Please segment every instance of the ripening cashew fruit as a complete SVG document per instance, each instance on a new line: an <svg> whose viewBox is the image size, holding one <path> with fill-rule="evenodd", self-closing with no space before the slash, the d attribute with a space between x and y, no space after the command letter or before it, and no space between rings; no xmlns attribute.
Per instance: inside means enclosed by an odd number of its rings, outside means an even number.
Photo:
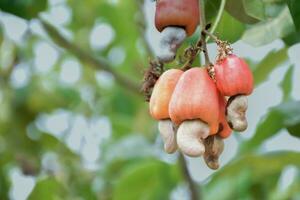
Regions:
<svg viewBox="0 0 300 200"><path fill-rule="evenodd" d="M158 59L162 62L169 62L175 59L177 49L178 49L187 36L191 36L195 31L199 23L199 6L198 0L157 0L156 3L155 21L155 25L158 31L161 32L160 49L157 55Z"/></svg>
<svg viewBox="0 0 300 200"><path fill-rule="evenodd" d="M154 119L159 120L158 127L161 135L164 142L164 148L167 153L174 153L177 149L175 126L170 119L169 112L169 103L174 90L177 83L180 77L183 73L183 71L176 69L171 69L164 72L160 77L156 83L153 89L149 104L150 110L151 115Z"/></svg>
<svg viewBox="0 0 300 200"><path fill-rule="evenodd" d="M222 138L218 136L210 136L205 140L204 145L205 143L205 148L204 159L208 167L214 170L218 169L219 167L219 157L222 153L224 149L224 143Z"/></svg>
<svg viewBox="0 0 300 200"><path fill-rule="evenodd" d="M232 54L221 60L217 61L214 67L215 73L215 78L217 87L221 94L225 96L230 96L229 103L230 107L227 106L227 119L229 124L232 129L238 131L242 131L246 130L247 126L247 121L245 115L247 108L247 100L246 95L252 94L253 88L253 75L250 69L245 61L235 55ZM239 96L239 98L236 97Z"/></svg>
<svg viewBox="0 0 300 200"><path fill-rule="evenodd" d="M158 31L162 32L165 28L170 26L181 27L185 30L188 36L191 36L195 31L199 23L199 4L198 0L157 0L156 4L155 21L155 25Z"/></svg>
<svg viewBox="0 0 300 200"><path fill-rule="evenodd" d="M217 133L219 125L219 110L218 93L214 82L209 75L207 69L203 68L192 68L182 74L176 86L170 101L169 108L169 114L172 121L179 126L177 133L177 143L180 150L185 154L189 156L195 157L203 155L205 150L203 142L203 139L209 136Z"/></svg>
<svg viewBox="0 0 300 200"><path fill-rule="evenodd" d="M224 139L229 137L231 135L232 131L232 130L229 125L226 118L226 105L227 103L225 98L219 91L219 105L220 109L219 116L219 126L218 135L222 138Z"/></svg>
<svg viewBox="0 0 300 200"><path fill-rule="evenodd" d="M216 63L214 67L215 73L216 84L218 89L221 93L224 96L247 95L251 94L253 90L253 75L249 67L245 61L241 58L237 57L237 56L232 54L221 60Z"/></svg>

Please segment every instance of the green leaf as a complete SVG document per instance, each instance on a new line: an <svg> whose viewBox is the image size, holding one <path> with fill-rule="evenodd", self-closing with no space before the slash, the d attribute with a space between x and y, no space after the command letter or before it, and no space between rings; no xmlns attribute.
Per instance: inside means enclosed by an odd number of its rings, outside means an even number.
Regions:
<svg viewBox="0 0 300 200"><path fill-rule="evenodd" d="M26 19L31 19L37 17L39 12L40 12L46 9L47 5L47 0L1 0L0 3L0 9L4 11Z"/></svg>
<svg viewBox="0 0 300 200"><path fill-rule="evenodd" d="M282 64L288 59L287 50L288 49L284 48L282 49L277 51L273 51L268 54L259 64L255 66L253 71L255 83L256 87L257 86L266 80L269 76L269 75L274 69Z"/></svg>
<svg viewBox="0 0 300 200"><path fill-rule="evenodd" d="M59 182L53 177L48 177L48 178L38 181L35 187L32 192L28 198L28 200L42 200L40 199L47 200L54 200L52 199L60 200L64 199L65 193L66 192L64 189L63 185Z"/></svg>
<svg viewBox="0 0 300 200"><path fill-rule="evenodd" d="M245 29L245 25L234 18L229 14L225 11L224 10L222 17L218 26L216 30L216 34L217 33L219 38L223 40L230 41L228 42L233 43L236 41L240 39Z"/></svg>
<svg viewBox="0 0 300 200"><path fill-rule="evenodd" d="M216 17L218 11L220 6L221 0L205 0L205 10L206 18L207 22L212 22L212 19Z"/></svg>
<svg viewBox="0 0 300 200"><path fill-rule="evenodd" d="M252 187L248 187L244 193L250 194L252 189L263 189L261 184L265 184L266 181L271 180L275 176L281 173L284 168L289 165L294 165L299 168L300 166L300 153L294 152L285 151L281 152L275 152L262 155L249 155L245 156L238 160L233 161L229 164L221 169L216 173L214 175L205 190L212 191L220 182L224 182L228 181L230 184L222 184L229 189L231 188L230 186L233 182L237 183L235 185L240 186L242 182L238 182L243 174L244 177L244 183L251 184ZM239 194L239 190L235 186L233 193L235 194ZM272 191L270 187L267 187L263 193ZM231 198L220 198L223 199L233 199Z"/></svg>
<svg viewBox="0 0 300 200"><path fill-rule="evenodd" d="M262 0L250 0L252 1L247 0L243 0L244 8L245 8L245 12L250 16L259 20L263 20L265 19L265 15L264 2L263 4Z"/></svg>
<svg viewBox="0 0 300 200"><path fill-rule="evenodd" d="M300 31L300 5L298 0L287 0L287 3L291 14L297 31Z"/></svg>
<svg viewBox="0 0 300 200"><path fill-rule="evenodd" d="M283 40L286 45L291 46L295 44L300 42L300 32L294 32L284 37Z"/></svg>
<svg viewBox="0 0 300 200"><path fill-rule="evenodd" d="M282 38L290 34L295 31L293 20L290 14L288 7L285 7L278 15L276 18L270 19L266 21L256 24L252 26L247 30L245 32L242 38L244 41L254 46L259 46L264 45L270 43L274 40L280 38Z"/></svg>
<svg viewBox="0 0 300 200"><path fill-rule="evenodd" d="M280 113L273 109L271 109L271 110L261 121L257 126L254 136L250 139L242 144L241 147L241 153L246 152L250 150L254 150L258 148L265 140L271 137L276 134L284 127L283 122L283 117Z"/></svg>
<svg viewBox="0 0 300 200"><path fill-rule="evenodd" d="M1 47L4 37L3 29L0 23L0 47Z"/></svg>
<svg viewBox="0 0 300 200"><path fill-rule="evenodd" d="M257 127L254 136L243 144L242 143L241 148L242 152L244 152L258 148L265 140L273 136L278 133L281 129L286 128L291 135L295 136L300 137L300 101L296 101L290 100L292 101L285 102L281 104L270 109L267 115L262 119L260 125L259 123Z"/></svg>
<svg viewBox="0 0 300 200"><path fill-rule="evenodd" d="M284 78L280 84L281 90L282 88L283 96L283 101L285 101L289 99L290 98L290 94L292 89L292 81L293 81L292 77L294 70L294 66L290 66L286 73Z"/></svg>
<svg viewBox="0 0 300 200"><path fill-rule="evenodd" d="M145 200L160 199L168 199L170 191L175 186L177 182L176 178L177 170L174 175L174 167L165 163L159 161L151 160L152 161L143 162L129 168L123 173L120 178L115 187L113 198L115 200L137 200L141 199Z"/></svg>
<svg viewBox="0 0 300 200"><path fill-rule="evenodd" d="M300 101L291 101L284 103L277 107L276 108L277 111L280 112L283 117L283 123L291 135L298 137L300 137Z"/></svg>
<svg viewBox="0 0 300 200"><path fill-rule="evenodd" d="M226 12L227 11L234 17L238 20L243 23L249 24L253 24L259 21L257 18L258 17L252 17L251 15L247 14L245 7L244 0L227 0L225 8L226 8ZM248 10L252 10L252 7L251 9L249 8L253 6L248 6Z"/></svg>

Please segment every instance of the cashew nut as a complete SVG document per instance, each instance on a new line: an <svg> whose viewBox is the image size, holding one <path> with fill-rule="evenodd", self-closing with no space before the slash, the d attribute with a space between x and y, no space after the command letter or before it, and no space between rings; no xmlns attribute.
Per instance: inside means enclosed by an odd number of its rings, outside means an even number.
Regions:
<svg viewBox="0 0 300 200"><path fill-rule="evenodd" d="M241 132L247 129L248 124L247 122L246 115L246 111L248 107L248 103L247 98L245 95L237 95L239 96L232 97L230 97L234 99L229 99L229 103L227 106L227 116L226 116L228 123L233 130Z"/></svg>
<svg viewBox="0 0 300 200"><path fill-rule="evenodd" d="M160 120L158 123L158 128L162 138L164 142L164 148L167 153L173 153L177 150L176 135L176 129L173 124L171 120L169 119L165 120Z"/></svg>
<svg viewBox="0 0 300 200"><path fill-rule="evenodd" d="M177 141L179 149L185 154L189 156L194 157L202 156L205 152L205 148L203 143L203 139L207 137L209 137L208 136L210 132L210 127L205 123L200 120L192 120L190 121L184 121L179 127L177 134Z"/></svg>
<svg viewBox="0 0 300 200"><path fill-rule="evenodd" d="M224 144L223 139L218 136L214 135L215 136L210 136L204 140L205 148L204 159L208 167L214 170L218 169L219 167L219 160L218 162L219 157L222 153L224 149Z"/></svg>
<svg viewBox="0 0 300 200"><path fill-rule="evenodd" d="M166 62L170 62L174 60L176 56L176 52L179 47L185 39L186 37L187 36L184 28L169 26L171 27L167 27L161 32L160 47L159 45L160 48L157 55L159 61L166 63Z"/></svg>

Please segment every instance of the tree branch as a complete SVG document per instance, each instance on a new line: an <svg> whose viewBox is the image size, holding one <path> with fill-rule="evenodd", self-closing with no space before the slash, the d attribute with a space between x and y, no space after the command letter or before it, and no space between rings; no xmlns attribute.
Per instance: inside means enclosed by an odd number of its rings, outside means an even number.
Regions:
<svg viewBox="0 0 300 200"><path fill-rule="evenodd" d="M126 88L135 93L140 93L140 89L139 85L128 78L122 75L115 70L114 69L104 58L96 58L91 55L91 53L86 52L76 45L72 43L62 36L55 27L44 20L40 19L41 22L44 28L52 40L59 46L65 49L66 49L81 61L86 63L98 70L102 70L107 72L113 75L116 81L122 86Z"/></svg>
<svg viewBox="0 0 300 200"><path fill-rule="evenodd" d="M191 195L191 200L199 200L202 198L199 196L199 192L197 186L197 185L193 180L189 172L187 167L187 163L186 160L182 154L181 152L179 155L179 162L182 172L183 175L185 180L187 181L188 185Z"/></svg>

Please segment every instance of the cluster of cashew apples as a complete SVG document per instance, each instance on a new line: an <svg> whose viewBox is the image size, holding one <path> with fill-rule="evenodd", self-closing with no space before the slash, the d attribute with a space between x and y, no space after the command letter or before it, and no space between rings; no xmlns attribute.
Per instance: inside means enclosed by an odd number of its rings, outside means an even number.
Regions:
<svg viewBox="0 0 300 200"><path fill-rule="evenodd" d="M178 69L171 69L167 70L160 76L153 89L149 104L151 116L158 121L158 128L164 142L164 148L167 153L173 153L178 149L187 156L195 157L204 156L206 162L211 162L211 168L216 168L219 166L214 166L214 154L220 154L223 150L224 145L223 140L231 135L232 130L240 132L247 128L246 111L248 106L247 99L247 95L251 94L253 90L253 74L244 60L231 53L227 54L216 62L213 67L213 77L208 71L208 67L194 67L185 71ZM196 29L199 22L199 13L198 0L156 0L155 27L162 33L161 46L161 50L158 59L162 62L169 62L175 59L177 49L187 36L192 35ZM208 138L217 138L217 148L211 147L214 143ZM214 152L207 153L208 146Z"/></svg>

